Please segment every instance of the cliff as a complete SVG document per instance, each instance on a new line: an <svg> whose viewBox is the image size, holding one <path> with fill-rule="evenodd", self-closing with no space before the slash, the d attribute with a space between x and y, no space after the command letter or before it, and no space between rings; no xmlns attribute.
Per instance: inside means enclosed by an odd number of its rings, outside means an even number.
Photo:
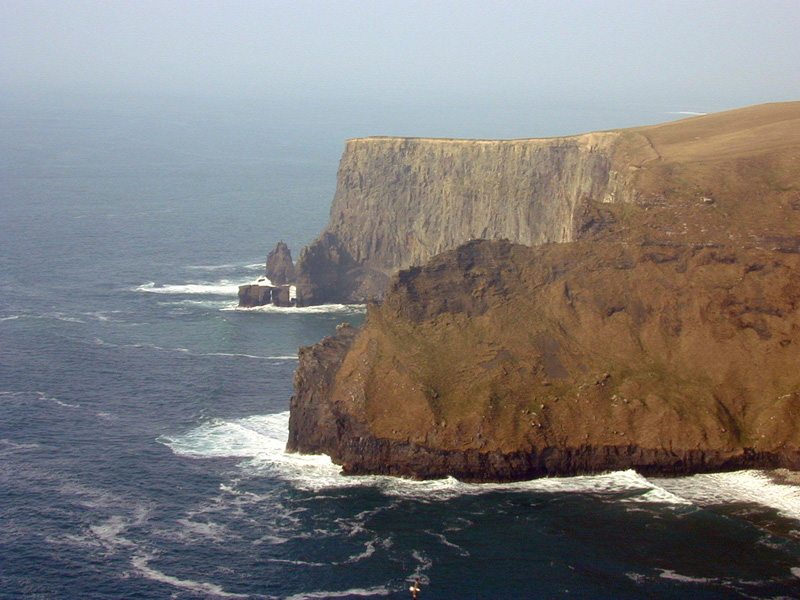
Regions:
<svg viewBox="0 0 800 600"><path fill-rule="evenodd" d="M381 305L371 304L365 328L356 334L351 330L302 352L291 409L289 450L327 453L350 473L383 473L423 478L451 475L468 480L501 480L634 468L644 473L673 474L750 467L800 467L800 255L767 250L675 245L642 245L578 243L531 248L498 241L477 241L440 255L423 267L399 272Z"/></svg>
<svg viewBox="0 0 800 600"><path fill-rule="evenodd" d="M760 221L745 231L734 231L731 235L779 235L787 230L768 198L790 186L797 171L796 152L800 106L797 102L759 106L648 127L548 139L502 140L457 140L390 138L367 138L348 141L341 161L329 224L319 238L302 252L297 266L298 303L355 302L381 297L391 276L399 269L422 264L432 256L473 239L505 239L525 245L580 240L605 228L608 220L607 205L660 210L658 228L680 236L684 233L683 204L724 202L710 219L705 237L723 243L733 239L723 230L730 222L754 216L740 202L742 194L761 204Z"/></svg>
<svg viewBox="0 0 800 600"><path fill-rule="evenodd" d="M575 239L576 212L587 199L602 199L613 185L612 165L615 143L621 134L609 132L567 138L496 141L384 138L348 140L341 162L329 225L320 237L301 253L298 263L298 298L304 305L325 302L361 302L368 298L381 296L390 278L398 269L425 262L430 257L474 238L505 238L528 245Z"/></svg>
<svg viewBox="0 0 800 600"><path fill-rule="evenodd" d="M746 467L800 467L800 103L785 103L705 116L652 127L548 141L490 142L367 140L353 142L352 166L343 167L330 227L303 255L328 280L312 292L360 294L387 274L392 261L426 262L395 274L381 304L371 304L362 330L347 330L302 352L291 409L289 450L329 453L349 473L386 473L425 478L451 475L470 480L505 480L633 467L644 473L674 474ZM392 183L385 173L398 173L399 223L415 222L413 231L387 225L362 228L356 197L347 190L386 187L385 203L390 203ZM438 143L445 150L438 162L420 164L421 173L439 169L442 177L399 176L412 153L435 152ZM426 260L426 249L439 249L457 238L456 230L525 242L472 241ZM553 168L547 198L522 194L543 172L543 164L571 165L571 173ZM385 143L401 155L367 158L354 149ZM378 219L381 211L364 197L361 220ZM457 211L467 205L483 207L479 223ZM525 168L507 164L509 151L544 162L520 160ZM489 196L490 182L504 181L505 196ZM476 190L445 175L460 170ZM457 162L454 148L461 148L476 162ZM359 160L378 171L357 178ZM427 201L433 214L426 222L420 207ZM430 198L449 203L452 218ZM537 222L523 206L548 216ZM525 185L512 181L511 172L527 180Z"/></svg>

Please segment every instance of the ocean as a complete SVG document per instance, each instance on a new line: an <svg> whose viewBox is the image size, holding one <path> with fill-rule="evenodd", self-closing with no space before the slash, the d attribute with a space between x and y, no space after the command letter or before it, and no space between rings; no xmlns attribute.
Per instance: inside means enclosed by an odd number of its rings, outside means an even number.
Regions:
<svg viewBox="0 0 800 600"><path fill-rule="evenodd" d="M645 478L632 471L497 485L464 484L452 479L418 482L382 477L343 477L326 457L285 454L289 408L298 347L317 342L343 322L363 322L363 306L236 309L236 287L260 276L267 251L283 238L296 254L324 228L335 186L337 162L346 138L367 135L522 137L565 134L668 120L667 107L512 107L491 110L472 107L368 107L342 102L230 102L129 99L118 101L4 102L0 113L0 599L198 599L224 597L258 599L409 598L408 586L418 578L423 599L515 598L548 599L771 599L800 597L800 492L755 471L666 479Z"/></svg>

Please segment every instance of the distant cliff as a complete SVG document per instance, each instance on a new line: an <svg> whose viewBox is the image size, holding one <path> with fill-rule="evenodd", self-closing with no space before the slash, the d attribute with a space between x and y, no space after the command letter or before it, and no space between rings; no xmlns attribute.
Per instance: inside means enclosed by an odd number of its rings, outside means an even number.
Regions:
<svg viewBox="0 0 800 600"><path fill-rule="evenodd" d="M641 225L641 211L651 211L652 235L686 235L722 243L757 237L791 240L794 233L783 221L787 202L800 202L792 192L798 168L793 152L800 102L766 105L651 126L561 138L513 140L465 140L394 138L367 138L348 141L340 165L329 224L316 241L302 251L297 267L298 303L357 302L382 295L393 273L402 268L422 264L429 258L472 239L504 239L526 245L580 240L608 229L612 215L618 229L631 226L632 219ZM707 232L687 230L699 223L689 211L705 211ZM746 196L759 207L738 201ZM757 213L759 222L745 223ZM605 208L617 206L614 216ZM618 209L631 206L633 214Z"/></svg>
<svg viewBox="0 0 800 600"><path fill-rule="evenodd" d="M385 473L419 477L455 476L481 482L634 467L645 473L675 474L748 467L800 466L800 102L748 108L645 128L555 140L497 143L463 142L474 162L457 168L473 177L473 188L446 176L392 180L386 173L404 173L406 146L436 148L436 141L375 140L393 147L402 157L357 159L340 174L340 186L329 229L304 254L307 274L327 274L310 293L357 296L380 284L395 259L413 264L392 277L381 304L372 304L362 330L343 329L335 336L301 352L291 407L289 450L329 453L349 473ZM529 144L523 185L508 180L490 199L484 165L508 174L518 168L489 155ZM399 197L413 228L392 225L365 193L363 211L348 189L385 189L385 205ZM440 230L457 231L456 222L469 236L512 238L525 232L524 245L501 240L458 243L452 233L453 247L425 261L426 249L448 244ZM457 160L443 155L424 169L456 170ZM479 224L457 211L467 206L481 205ZM503 197L515 208L535 206L539 221L503 205ZM523 195L535 182L548 196ZM438 205L456 197L460 200L440 215ZM543 165L551 165L548 182L540 181ZM368 174L359 164L370 164L378 173ZM354 174L382 182L366 184ZM570 164L570 174L553 166Z"/></svg>
<svg viewBox="0 0 800 600"><path fill-rule="evenodd" d="M609 132L565 138L498 141L380 138L348 140L339 168L337 188L331 210L330 222L324 233L301 254L298 264L298 296L300 303L351 302L382 295L391 275L401 268L423 263L432 256L476 238L505 239L528 245L569 241L578 237L588 202L609 200L629 189L618 184L623 177L614 171L615 153L621 133ZM639 140L646 153L647 142Z"/></svg>

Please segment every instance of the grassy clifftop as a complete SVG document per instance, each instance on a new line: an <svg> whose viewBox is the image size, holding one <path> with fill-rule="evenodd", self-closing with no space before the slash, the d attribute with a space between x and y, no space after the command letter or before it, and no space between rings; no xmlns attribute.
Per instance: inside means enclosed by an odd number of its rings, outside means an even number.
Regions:
<svg viewBox="0 0 800 600"><path fill-rule="evenodd" d="M514 140L439 140L419 138L366 138L348 141L340 166L337 189L327 230L300 255L298 292L301 303L350 302L381 296L391 275L399 269L424 263L428 258L473 239L505 239L526 245L574 241L607 229L613 219L613 232L638 227L637 236L703 240L716 243L756 240L765 245L782 244L800 228L800 190L797 185L800 102L759 106L647 127L559 138Z"/></svg>
<svg viewBox="0 0 800 600"><path fill-rule="evenodd" d="M620 132L613 143L608 180L601 198L587 199L575 216L575 239L531 247L500 240L477 240L439 254L425 264L400 271L391 281L383 303L372 305L363 329L301 363L293 412L292 448L328 452L350 472L383 472L423 477L451 474L468 479L491 480L625 468L664 474L760 466L800 467L800 102L757 107Z"/></svg>

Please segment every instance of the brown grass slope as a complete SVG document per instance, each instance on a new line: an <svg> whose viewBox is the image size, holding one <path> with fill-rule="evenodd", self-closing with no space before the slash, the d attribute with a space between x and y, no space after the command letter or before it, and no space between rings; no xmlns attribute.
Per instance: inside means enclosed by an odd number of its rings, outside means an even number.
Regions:
<svg viewBox="0 0 800 600"><path fill-rule="evenodd" d="M664 124L623 131L616 158L616 167L633 191L634 202L610 207L628 224L634 224L640 228L636 234L646 237L701 243L752 245L763 247L795 246L800 228L800 101L763 105L685 119Z"/></svg>
<svg viewBox="0 0 800 600"><path fill-rule="evenodd" d="M800 102L754 107L621 132L614 168L635 187L630 201L592 202L580 241L532 248L501 241L475 241L437 256L424 266L399 272L381 304L372 305L363 330L303 352L292 407L290 449L329 453L350 472L383 472L418 477L451 475L474 480L499 480L624 468L669 474L755 466L800 468Z"/></svg>

